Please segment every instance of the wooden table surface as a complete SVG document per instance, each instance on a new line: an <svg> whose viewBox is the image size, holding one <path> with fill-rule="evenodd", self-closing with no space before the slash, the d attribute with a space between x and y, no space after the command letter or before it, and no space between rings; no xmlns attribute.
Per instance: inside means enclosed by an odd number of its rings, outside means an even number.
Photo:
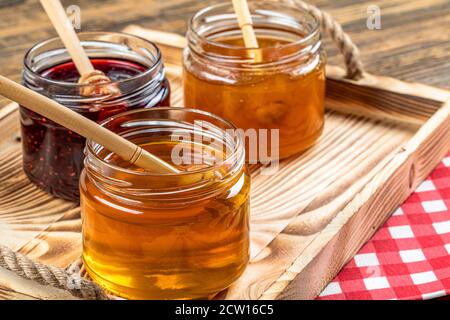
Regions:
<svg viewBox="0 0 450 320"><path fill-rule="evenodd" d="M375 74L387 75L409 81L415 81L450 89L450 0L311 0L310 2L331 13L343 26L361 50L366 70ZM81 31L119 31L131 23L147 27L184 34L188 18L205 5L224 1L207 0L63 0L66 6L74 4L81 8ZM0 0L0 73L16 80L20 79L23 55L33 44L56 34L37 0ZM367 9L369 5L377 5L381 10L381 30L369 30L366 25L368 16ZM332 44L327 41L326 45L329 52L329 62L333 64L342 64L341 58Z"/></svg>

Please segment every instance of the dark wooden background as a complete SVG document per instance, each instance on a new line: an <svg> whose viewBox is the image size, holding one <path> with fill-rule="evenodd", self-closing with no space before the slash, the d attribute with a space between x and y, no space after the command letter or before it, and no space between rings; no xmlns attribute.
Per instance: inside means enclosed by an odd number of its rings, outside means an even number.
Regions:
<svg viewBox="0 0 450 320"><path fill-rule="evenodd" d="M409 81L415 81L450 89L450 0L367 0L363 1L353 0L311 0L310 2L333 14L359 47L367 70L376 74L387 75ZM199 9L211 3L224 2L213 0L63 0L63 5L77 4L81 9L81 23L82 31L119 31L130 24L137 24L147 27L184 34L186 27L186 22L191 15ZM0 73L19 81L22 64L22 58L27 49L35 43L56 34L37 0L0 0ZM367 9L368 5L378 5L381 10L382 30L369 30L365 24L368 16ZM332 44L327 41L326 45L329 52L329 62L333 64L341 64L341 60Z"/></svg>

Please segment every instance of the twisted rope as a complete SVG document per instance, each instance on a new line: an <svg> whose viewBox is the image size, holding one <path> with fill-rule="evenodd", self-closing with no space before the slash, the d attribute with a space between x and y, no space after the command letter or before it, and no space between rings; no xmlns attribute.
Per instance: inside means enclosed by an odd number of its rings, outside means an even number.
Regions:
<svg viewBox="0 0 450 320"><path fill-rule="evenodd" d="M42 285L50 286L70 292L74 296L82 299L91 300L107 300L109 298L101 288L92 282L82 278L75 273L67 272L53 266L49 266L38 263L31 260L22 254L15 252L8 248L0 245L0 267L4 268L15 273L23 278L34 281Z"/></svg>
<svg viewBox="0 0 450 320"><path fill-rule="evenodd" d="M338 47L343 56L346 65L347 73L346 77L355 80L357 80L363 77L364 70L358 49L349 36L343 30L340 24L328 13L320 10L320 9L301 0L286 0L290 3L298 6L312 15L321 23L322 27L330 36Z"/></svg>

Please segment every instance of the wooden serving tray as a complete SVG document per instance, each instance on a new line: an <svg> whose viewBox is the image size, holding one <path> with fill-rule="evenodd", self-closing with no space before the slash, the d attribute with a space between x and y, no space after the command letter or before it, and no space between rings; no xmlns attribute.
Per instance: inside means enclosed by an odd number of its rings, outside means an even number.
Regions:
<svg viewBox="0 0 450 320"><path fill-rule="evenodd" d="M391 78L368 75L356 82L344 79L345 72L337 67L327 67L326 127L322 138L315 146L303 154L282 161L280 171L274 176L259 175L259 169L255 167L252 173L251 242L251 263L241 278L217 298L236 299L311 299L317 296L326 285L440 161L450 148L450 92L425 85L407 83ZM66 267L81 255L81 227L79 207L72 203L52 198L31 184L22 171L18 107L12 104L0 110L0 242L43 263ZM132 26L125 31L156 41L162 50L172 87L172 101L174 106L182 106L181 72L181 53L186 40L179 36L151 31ZM68 298L68 294L58 290L43 287L0 268L0 298Z"/></svg>

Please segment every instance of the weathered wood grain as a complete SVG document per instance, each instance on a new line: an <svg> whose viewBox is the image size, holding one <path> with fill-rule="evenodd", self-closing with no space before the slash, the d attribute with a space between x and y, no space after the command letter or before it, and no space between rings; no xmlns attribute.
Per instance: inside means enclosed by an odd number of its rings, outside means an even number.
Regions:
<svg viewBox="0 0 450 320"><path fill-rule="evenodd" d="M310 2L331 13L343 26L361 50L363 60L367 70L371 73L395 77L405 80L450 88L450 35L448 31L450 23L450 2L446 0L337 0L311 0ZM192 14L205 5L220 2L219 0L168 0L164 1L150 0L141 1L107 0L63 0L66 6L75 4L81 8L81 31L119 31L130 24L138 24L145 27L184 34L187 20ZM0 69L1 73L16 80L20 77L22 58L25 52L31 45L48 37L56 35L37 0L21 1L17 4L0 8ZM378 5L381 10L382 30L369 30L365 24L368 17L367 9L369 5ZM341 58L335 48L327 44L330 65L341 64Z"/></svg>

